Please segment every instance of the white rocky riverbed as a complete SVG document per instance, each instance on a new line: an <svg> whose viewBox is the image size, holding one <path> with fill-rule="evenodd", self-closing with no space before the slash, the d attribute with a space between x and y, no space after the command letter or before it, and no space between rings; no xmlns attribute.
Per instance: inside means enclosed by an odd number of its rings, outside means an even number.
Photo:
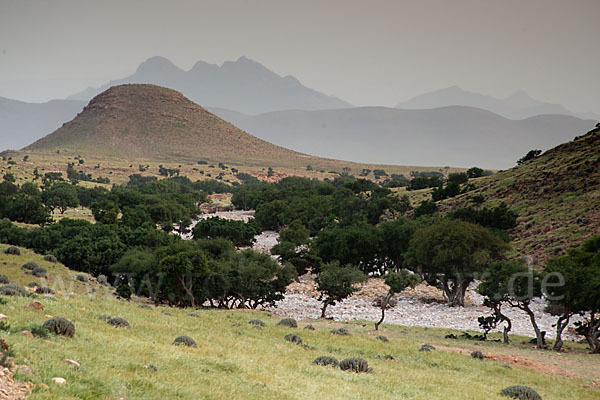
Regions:
<svg viewBox="0 0 600 400"><path fill-rule="evenodd" d="M489 308L482 306L483 298L474 290L475 286L471 286L467 294L467 305L463 307L449 307L444 303L440 290L421 283L415 290L407 290L396 297L398 305L386 311L385 323L412 326L444 328L462 330L479 331L478 317L489 314ZM284 300L277 302L275 306L269 308L275 315L303 320L319 318L321 306L315 288L314 277L308 274L288 287ZM381 310L371 304L376 297L384 294L387 290L381 279L370 279L357 294L334 306L328 307L327 316L337 321L354 320L377 321L381 315ZM512 334L534 337L535 334L528 316L520 310L507 308L503 310L512 322ZM547 332L545 337L554 338L556 317L544 312L545 304L540 300L533 302L532 307L541 330ZM256 241L252 247L255 251L270 254L270 250L277 242L279 234L273 231L266 231L255 237ZM201 215L194 225L200 220L213 217L246 221L254 217L254 211L219 211ZM565 329L564 339L578 339ZM578 317L571 319L571 328ZM185 235L184 239L190 239L192 235ZM500 332L502 327L495 330Z"/></svg>
<svg viewBox="0 0 600 400"><path fill-rule="evenodd" d="M443 303L440 292L435 288L422 284L417 289L406 291L396 297L398 302L396 306L386 311L385 323L412 326L447 328L461 330L480 331L478 324L478 317L489 314L489 309L481 304L483 300L471 287L468 293L468 304L464 307L450 307ZM381 309L372 305L373 299L380 293L385 293L380 279L370 279L360 292L348 299L328 308L327 315L337 321L354 320L377 321L381 315ZM277 302L276 306L269 309L276 315L303 320L320 318L321 303L314 294L310 277L302 282L290 285L284 300ZM522 310L506 308L505 312L512 322L512 334L534 337L535 333L527 315ZM532 307L540 329L547 332L546 337L555 338L555 329L552 325L556 322L557 317L552 316L544 311L545 304L541 300L533 303ZM569 339L579 339L565 331L562 338ZM501 327L495 331L501 332ZM573 318L573 322L578 318Z"/></svg>

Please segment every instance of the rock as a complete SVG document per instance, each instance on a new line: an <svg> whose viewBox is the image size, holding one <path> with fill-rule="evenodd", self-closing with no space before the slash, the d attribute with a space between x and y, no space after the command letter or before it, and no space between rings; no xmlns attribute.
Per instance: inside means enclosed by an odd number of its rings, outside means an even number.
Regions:
<svg viewBox="0 0 600 400"><path fill-rule="evenodd" d="M44 311L45 309L45 307L41 302L37 301L32 301L34 302L30 302L27 306L27 308L32 308L36 310L37 311Z"/></svg>
<svg viewBox="0 0 600 400"><path fill-rule="evenodd" d="M0 314L0 320L7 319L8 317L6 315L2 314Z"/></svg>
<svg viewBox="0 0 600 400"><path fill-rule="evenodd" d="M47 315L43 316L47 319L55 318L51 315L45 314Z"/></svg>
<svg viewBox="0 0 600 400"><path fill-rule="evenodd" d="M77 361L69 359L64 359L64 362L74 367L75 368L80 368L80 363L77 362Z"/></svg>
<svg viewBox="0 0 600 400"><path fill-rule="evenodd" d="M58 386L61 386L67 384L66 379L65 379L61 377L54 377L53 379L52 377L52 382Z"/></svg>
<svg viewBox="0 0 600 400"><path fill-rule="evenodd" d="M24 330L19 333L23 336L25 336L32 339L34 338L34 336L31 332L27 330Z"/></svg>

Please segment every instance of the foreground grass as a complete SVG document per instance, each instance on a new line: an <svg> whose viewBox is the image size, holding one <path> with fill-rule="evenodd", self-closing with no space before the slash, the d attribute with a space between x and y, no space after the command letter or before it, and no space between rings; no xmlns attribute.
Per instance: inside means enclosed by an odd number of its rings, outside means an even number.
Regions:
<svg viewBox="0 0 600 400"><path fill-rule="evenodd" d="M36 311L26 307L32 298L5 298L9 303L0 306L0 312L7 315L14 333L0 332L16 352L18 363L30 366L34 374L17 373L17 379L33 381L36 385L31 395L31 399L112 398L143 399L413 399L503 399L498 392L507 385L522 384L535 388L545 399L598 399L600 390L588 388L589 380L582 378L566 378L515 366L508 368L500 362L475 360L467 355L441 350L425 353L418 351L421 343L449 344L443 337L447 330L385 326L383 332L391 341L385 344L377 340L371 324L343 324L353 335L349 337L330 335L329 330L337 323L322 321L315 322L315 331L304 330L305 322L297 329L276 326L278 319L266 312L198 310L199 317L188 316L189 310L162 307L140 308L138 303L118 300L100 288L93 296L85 294L78 282L70 294L61 292L53 296L54 300L38 297L46 307L45 311ZM76 333L73 339L58 337L31 339L18 333L16 328L42 323L49 315L66 317L76 324ZM320 355L330 355L337 358L360 357L366 359L374 370L374 374L357 374L311 364ZM25 283L32 279L19 270L20 264L40 256L24 251L20 257L4 255L1 245L0 269L16 282ZM71 279L74 273L56 263L50 270L50 284ZM114 328L98 318L102 315L120 316L130 322L131 328ZM172 345L174 338L184 334L196 339L199 348L185 348ZM302 337L306 346L299 346L284 341L283 336L294 331ZM258 317L268 325L262 329L253 328L247 321ZM64 377L68 383L58 388L52 382L52 377ZM75 369L65 362L65 358L81 362L81 369ZM472 344L473 349L487 350L487 344ZM156 366L157 372L145 368L149 363Z"/></svg>

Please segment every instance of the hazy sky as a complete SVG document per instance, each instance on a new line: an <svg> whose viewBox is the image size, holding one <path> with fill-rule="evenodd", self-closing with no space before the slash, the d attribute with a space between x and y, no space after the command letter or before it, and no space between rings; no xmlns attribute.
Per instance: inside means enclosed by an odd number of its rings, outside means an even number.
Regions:
<svg viewBox="0 0 600 400"><path fill-rule="evenodd" d="M380 1L275 0L271 1L140 1L84 0L58 1L0 0L0 96L30 101L40 101L64 97L82 89L131 74L142 61L154 55L165 56L182 68L189 69L198 59L217 64L246 55L282 75L291 74L308 86L359 105L394 105L415 95L456 84L466 89L502 98L521 88L539 100L560 103L576 111L600 111L600 75L600 0Z"/></svg>

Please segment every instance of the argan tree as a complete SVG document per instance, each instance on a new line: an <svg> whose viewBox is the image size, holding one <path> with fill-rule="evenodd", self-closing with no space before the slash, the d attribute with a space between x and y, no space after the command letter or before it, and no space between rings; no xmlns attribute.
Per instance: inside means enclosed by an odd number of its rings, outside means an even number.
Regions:
<svg viewBox="0 0 600 400"><path fill-rule="evenodd" d="M431 226L416 231L410 242L406 257L406 263L419 272L431 283L436 284L442 288L450 306L464 306L464 297L469 284L475 279L475 274L485 271L492 262L499 260L509 246L482 226L458 220L441 221Z"/></svg>
<svg viewBox="0 0 600 400"><path fill-rule="evenodd" d="M420 278L417 275L413 274L406 270L401 270L397 272L390 272L384 276L384 281L389 287L388 293L384 297L381 302L381 319L375 323L375 330L378 330L379 327L384 320L385 316L385 311L393 295L401 292L407 288L416 286L420 282Z"/></svg>
<svg viewBox="0 0 600 400"><path fill-rule="evenodd" d="M337 263L329 263L322 266L321 273L316 277L317 289L320 293L319 300L323 302L323 306L321 310L321 318L326 318L326 310L329 305L335 305L335 303L348 297L358 290L355 285L365 280L366 276L357 267L351 266L341 266Z"/></svg>

